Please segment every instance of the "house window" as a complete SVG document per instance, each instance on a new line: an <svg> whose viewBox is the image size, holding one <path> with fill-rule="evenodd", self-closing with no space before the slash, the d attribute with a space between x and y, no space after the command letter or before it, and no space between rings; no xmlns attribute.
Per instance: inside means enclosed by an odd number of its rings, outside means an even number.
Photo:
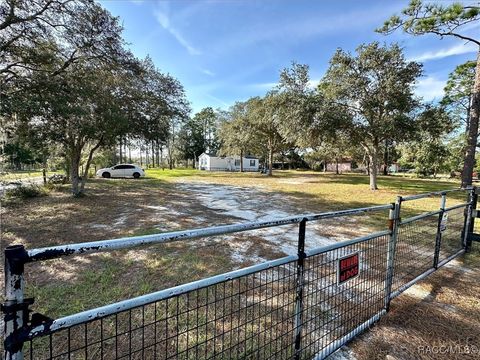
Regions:
<svg viewBox="0 0 480 360"><path fill-rule="evenodd" d="M235 161L235 166L240 166L240 161L241 160L237 159Z"/></svg>
<svg viewBox="0 0 480 360"><path fill-rule="evenodd" d="M255 166L255 160L250 160L250 166L253 167Z"/></svg>

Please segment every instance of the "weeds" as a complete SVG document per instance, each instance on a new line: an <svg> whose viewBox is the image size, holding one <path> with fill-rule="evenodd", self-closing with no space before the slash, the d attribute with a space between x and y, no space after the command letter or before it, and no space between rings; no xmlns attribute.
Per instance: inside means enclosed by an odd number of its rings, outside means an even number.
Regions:
<svg viewBox="0 0 480 360"><path fill-rule="evenodd" d="M49 194L49 190L46 187L35 184L21 184L5 191L4 202L5 204L9 204L16 203L20 200L24 200L34 198L46 196Z"/></svg>

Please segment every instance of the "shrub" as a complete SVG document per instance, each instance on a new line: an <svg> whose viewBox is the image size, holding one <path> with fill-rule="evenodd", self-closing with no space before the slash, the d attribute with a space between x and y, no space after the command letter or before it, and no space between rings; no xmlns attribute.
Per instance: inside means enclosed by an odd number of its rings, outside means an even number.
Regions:
<svg viewBox="0 0 480 360"><path fill-rule="evenodd" d="M48 195L47 189L41 186L34 184L21 184L5 191L5 198L10 200L19 199L26 199L44 196Z"/></svg>

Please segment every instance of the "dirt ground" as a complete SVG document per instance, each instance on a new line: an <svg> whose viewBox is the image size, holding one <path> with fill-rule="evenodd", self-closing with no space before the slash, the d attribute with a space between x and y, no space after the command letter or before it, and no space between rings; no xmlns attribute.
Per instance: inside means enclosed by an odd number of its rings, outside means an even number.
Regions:
<svg viewBox="0 0 480 360"><path fill-rule="evenodd" d="M348 346L350 357L363 360L372 359L402 360L429 359L480 359L480 274L478 262L480 250L472 255L468 254L442 268L392 301L392 306L390 312L368 331L352 342ZM471 263L471 259L475 259L475 264Z"/></svg>
<svg viewBox="0 0 480 360"><path fill-rule="evenodd" d="M147 179L133 183L123 180L101 180L91 182L88 196L74 200L66 191L51 192L50 196L32 199L2 208L1 225L2 252L6 245L20 243L30 248L131 236L241 222L266 220L300 214L325 211L316 202L261 188L212 183L207 180L190 180L180 179L174 182ZM242 234L157 245L128 251L118 251L28 265L26 279L28 295L36 297L36 310L53 317L57 317L180 284L289 254L295 254L298 232L296 225L277 228L257 230ZM393 301L391 312L367 333L344 348L335 357L358 359L423 359L455 358L456 354L441 354L428 352L428 346L439 344L480 345L479 265L462 260L439 271L422 283ZM368 233L385 225L373 223L369 217L359 216L307 224L306 248L315 248ZM90 296L92 286L98 290L95 297ZM461 353L466 359L473 355ZM299 179L298 187L305 186Z"/></svg>

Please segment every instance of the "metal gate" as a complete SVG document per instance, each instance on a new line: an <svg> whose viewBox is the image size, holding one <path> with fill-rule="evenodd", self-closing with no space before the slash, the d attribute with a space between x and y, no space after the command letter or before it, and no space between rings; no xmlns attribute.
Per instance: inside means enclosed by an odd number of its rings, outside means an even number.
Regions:
<svg viewBox="0 0 480 360"><path fill-rule="evenodd" d="M214 359L323 359L370 326L389 310L391 300L415 283L467 250L478 235L472 234L477 198L475 189L459 189L397 198L395 203L371 207L290 217L273 221L247 223L152 235L26 250L21 244L5 249L5 302L2 306L4 317L4 353L6 359ZM289 224L298 224L298 253L278 259L56 319L50 319L47 314L30 313L34 299L24 297L24 266L31 262L118 249L282 226ZM382 211L390 212L384 230L350 240L319 248L306 250L306 228L310 222ZM402 219L402 204L433 196L439 199L439 209ZM454 191L464 193L465 202L447 208L447 195Z"/></svg>

